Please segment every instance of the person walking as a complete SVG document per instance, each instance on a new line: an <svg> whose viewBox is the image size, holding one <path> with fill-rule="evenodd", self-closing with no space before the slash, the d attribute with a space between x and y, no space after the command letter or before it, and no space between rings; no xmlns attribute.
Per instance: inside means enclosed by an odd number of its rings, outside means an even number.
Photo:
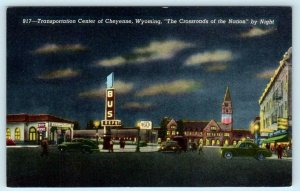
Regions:
<svg viewBox="0 0 300 191"><path fill-rule="evenodd" d="M278 159L282 159L283 149L283 148L280 143L277 147L277 151Z"/></svg>
<svg viewBox="0 0 300 191"><path fill-rule="evenodd" d="M44 155L47 156L48 156L49 151L48 150L48 143L47 139L43 139L41 143L42 153L41 154L42 158Z"/></svg>
<svg viewBox="0 0 300 191"><path fill-rule="evenodd" d="M203 153L203 144L201 142L198 147L198 154Z"/></svg>
<svg viewBox="0 0 300 191"><path fill-rule="evenodd" d="M110 140L109 145L109 152L113 152L113 140Z"/></svg>
<svg viewBox="0 0 300 191"><path fill-rule="evenodd" d="M125 144L125 142L123 138L121 138L120 141L120 148L121 152L124 152Z"/></svg>

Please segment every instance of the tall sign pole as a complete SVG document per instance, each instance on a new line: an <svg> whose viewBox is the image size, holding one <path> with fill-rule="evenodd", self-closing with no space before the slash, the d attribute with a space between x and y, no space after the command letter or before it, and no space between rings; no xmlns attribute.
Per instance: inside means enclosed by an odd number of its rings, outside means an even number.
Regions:
<svg viewBox="0 0 300 191"><path fill-rule="evenodd" d="M107 80L106 85L107 85L106 90L105 112L104 120L101 121L101 124L104 128L104 136L103 149L109 149L109 143L111 139L111 127L116 127L121 126L121 120L115 120L115 89L113 88L114 82L114 73L111 73L111 74L107 76Z"/></svg>

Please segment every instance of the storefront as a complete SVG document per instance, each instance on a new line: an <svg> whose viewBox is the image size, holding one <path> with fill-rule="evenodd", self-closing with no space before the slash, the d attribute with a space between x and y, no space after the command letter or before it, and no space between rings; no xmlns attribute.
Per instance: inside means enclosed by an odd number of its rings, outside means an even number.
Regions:
<svg viewBox="0 0 300 191"><path fill-rule="evenodd" d="M279 130L272 133L269 133L269 137L266 139L262 141L262 145L264 148L268 144L271 150L275 150L278 144L282 145L284 147L290 147L291 145L291 139L290 139L287 131L285 130Z"/></svg>
<svg viewBox="0 0 300 191"><path fill-rule="evenodd" d="M39 114L35 115L27 114L8 114L7 118L6 139L10 139L19 144L40 144L41 140L48 139L50 143L56 144L56 143L64 141L68 139L72 139L73 135L73 129L74 123L71 121L54 116L46 114Z"/></svg>

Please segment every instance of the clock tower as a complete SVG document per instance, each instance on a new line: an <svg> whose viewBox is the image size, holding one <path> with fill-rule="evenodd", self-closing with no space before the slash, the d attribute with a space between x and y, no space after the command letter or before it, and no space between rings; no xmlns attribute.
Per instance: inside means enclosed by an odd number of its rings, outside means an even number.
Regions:
<svg viewBox="0 0 300 191"><path fill-rule="evenodd" d="M225 130L231 131L232 130L233 122L232 116L233 112L232 103L230 93L229 86L227 86L224 98L222 105L222 118L221 122L224 129Z"/></svg>

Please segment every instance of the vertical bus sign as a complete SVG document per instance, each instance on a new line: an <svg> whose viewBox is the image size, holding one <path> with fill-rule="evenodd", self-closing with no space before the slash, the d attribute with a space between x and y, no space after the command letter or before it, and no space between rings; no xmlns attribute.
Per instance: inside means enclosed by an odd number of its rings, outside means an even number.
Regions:
<svg viewBox="0 0 300 191"><path fill-rule="evenodd" d="M108 120L114 120L115 118L115 100L114 89L107 89L106 92L106 112L105 119Z"/></svg>

